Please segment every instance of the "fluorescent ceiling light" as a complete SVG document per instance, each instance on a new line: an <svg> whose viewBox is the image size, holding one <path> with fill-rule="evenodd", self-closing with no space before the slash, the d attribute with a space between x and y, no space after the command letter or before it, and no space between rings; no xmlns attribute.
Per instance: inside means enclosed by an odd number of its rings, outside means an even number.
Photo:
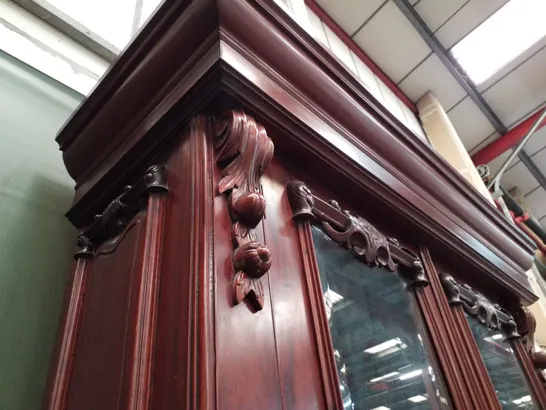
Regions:
<svg viewBox="0 0 546 410"><path fill-rule="evenodd" d="M491 337L494 340L498 340L503 339L503 335L499 333L500 334L496 334Z"/></svg>
<svg viewBox="0 0 546 410"><path fill-rule="evenodd" d="M401 373L398 372L392 372L387 374L370 380L370 382L374 383L379 381L387 379L392 377L397 376Z"/></svg>
<svg viewBox="0 0 546 410"><path fill-rule="evenodd" d="M415 396L408 398L408 402L409 401L416 403L419 403L427 400L427 398L421 395L416 395L418 396Z"/></svg>
<svg viewBox="0 0 546 410"><path fill-rule="evenodd" d="M404 374L399 377L400 380L404 380L416 377L421 375L423 371L421 370L423 369L418 369Z"/></svg>
<svg viewBox="0 0 546 410"><path fill-rule="evenodd" d="M546 25L543 20L546 13L546 0L511 0L451 49L452 54L475 84L482 83L546 35Z"/></svg>
<svg viewBox="0 0 546 410"><path fill-rule="evenodd" d="M370 410L390 410L390 408L383 406L379 406L381 407L377 407L373 409Z"/></svg>
<svg viewBox="0 0 546 410"><path fill-rule="evenodd" d="M526 395L528 396L521 397L520 399L513 400L513 403L517 405L529 402L531 401L531 399L530 395Z"/></svg>
<svg viewBox="0 0 546 410"><path fill-rule="evenodd" d="M364 352L371 354L375 354L394 347L398 345L402 345L403 344L399 338L395 338L387 341L380 344L364 350Z"/></svg>
<svg viewBox="0 0 546 410"><path fill-rule="evenodd" d="M325 292L324 297L326 298L333 304L334 304L343 300L343 296L342 296L335 292L330 289L329 289Z"/></svg>

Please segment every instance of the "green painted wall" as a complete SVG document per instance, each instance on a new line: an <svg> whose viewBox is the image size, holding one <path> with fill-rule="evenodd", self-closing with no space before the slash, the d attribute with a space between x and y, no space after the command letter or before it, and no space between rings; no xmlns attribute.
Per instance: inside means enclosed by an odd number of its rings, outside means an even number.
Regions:
<svg viewBox="0 0 546 410"><path fill-rule="evenodd" d="M0 410L39 410L52 348L54 342L71 255L75 232L63 215L70 205L74 184L64 169L60 153L54 140L56 133L82 99L80 95L0 51Z"/></svg>

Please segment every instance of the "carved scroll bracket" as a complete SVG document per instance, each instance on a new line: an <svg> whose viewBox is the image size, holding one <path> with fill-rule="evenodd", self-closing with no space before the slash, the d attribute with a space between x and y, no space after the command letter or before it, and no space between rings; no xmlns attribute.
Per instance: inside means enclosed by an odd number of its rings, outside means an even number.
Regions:
<svg viewBox="0 0 546 410"><path fill-rule="evenodd" d="M153 194L163 194L168 191L167 180L167 170L165 165L153 165L147 169L145 174L138 183L133 186L127 186L122 194L109 203L102 214L96 215L92 223L78 235L77 246L77 250L75 254L75 258L88 257L93 256L96 247L106 240L122 232L123 230L132 219L145 205L145 201L148 195Z"/></svg>
<svg viewBox="0 0 546 410"><path fill-rule="evenodd" d="M521 337L514 319L507 310L501 308L498 304L494 304L481 294L465 284L459 285L451 275L441 273L440 279L449 304L453 306L457 305L461 305L464 311L470 316L474 317L487 327L500 330L507 339L516 339Z"/></svg>
<svg viewBox="0 0 546 410"><path fill-rule="evenodd" d="M231 235L234 248L233 261L235 273L232 282L233 303L238 304L246 298L256 310L262 310L264 303L264 291L260 278L268 272L272 263L269 249L258 241L255 229L264 217L266 205L259 180L273 157L274 147L264 128L244 113L229 111L216 124L216 133L217 164L222 169L223 177L218 185L219 194L228 194L228 207L233 224Z"/></svg>
<svg viewBox="0 0 546 410"><path fill-rule="evenodd" d="M363 218L352 214L348 211L342 210L338 203L332 200L327 202L314 195L304 183L299 181L292 181L287 186L287 194L292 209L293 221L319 223L331 239L350 250L357 258L368 265L380 267L393 272L398 270L401 276L412 286L427 286L428 282L425 277L422 263L416 255L405 249L401 248L397 240L383 235L371 224Z"/></svg>
<svg viewBox="0 0 546 410"><path fill-rule="evenodd" d="M523 338L523 344L528 353L531 357L533 364L535 368L542 371L546 370L546 352L541 350L536 350L535 343L536 320L532 312L526 307L520 306L516 306L511 309L512 313L516 322L518 331Z"/></svg>

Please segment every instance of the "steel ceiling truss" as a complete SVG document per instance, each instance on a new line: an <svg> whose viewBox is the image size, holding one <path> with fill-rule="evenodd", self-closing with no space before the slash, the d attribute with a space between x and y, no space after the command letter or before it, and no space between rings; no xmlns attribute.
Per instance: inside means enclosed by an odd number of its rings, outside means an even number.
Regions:
<svg viewBox="0 0 546 410"><path fill-rule="evenodd" d="M408 0L393 0L400 10L417 31L423 39L457 81L499 134L504 135L509 131L489 104L485 100L474 84L456 60L440 42ZM541 185L546 190L546 177L539 169L528 154L521 150L517 155L522 162Z"/></svg>

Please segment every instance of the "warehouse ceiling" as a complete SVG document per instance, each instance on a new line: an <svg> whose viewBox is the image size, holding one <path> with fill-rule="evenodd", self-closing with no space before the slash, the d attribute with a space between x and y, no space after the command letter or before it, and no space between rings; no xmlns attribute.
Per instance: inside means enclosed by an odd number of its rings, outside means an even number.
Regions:
<svg viewBox="0 0 546 410"><path fill-rule="evenodd" d="M314 3L323 9L410 99L416 102L428 91L432 91L445 109L464 145L471 155L500 137L500 134L512 129L546 105L546 36L538 41L481 84L476 85L470 81L471 90L462 86L455 73L446 66L442 51L449 55L452 48L508 2L504 0L306 0L307 4ZM535 133L524 149L525 153L516 158L504 175L501 185L508 190L518 187L528 208L546 229L546 190L540 183L540 175L546 175L546 126ZM512 151L508 150L489 163L492 173L496 172ZM511 25L505 30L516 30Z"/></svg>

